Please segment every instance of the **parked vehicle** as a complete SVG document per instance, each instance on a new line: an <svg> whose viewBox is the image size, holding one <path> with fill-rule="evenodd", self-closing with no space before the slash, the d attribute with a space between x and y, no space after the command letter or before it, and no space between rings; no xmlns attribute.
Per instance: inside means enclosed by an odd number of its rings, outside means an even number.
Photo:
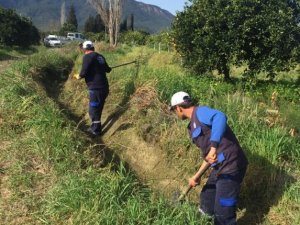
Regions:
<svg viewBox="0 0 300 225"><path fill-rule="evenodd" d="M52 37L50 38L49 39L49 45L52 47L61 47L62 45L61 41L57 38L53 37Z"/></svg>
<svg viewBox="0 0 300 225"><path fill-rule="evenodd" d="M44 45L47 47L60 47L64 44L63 43L59 38L57 35L48 35L48 36L44 38Z"/></svg>
<svg viewBox="0 0 300 225"><path fill-rule="evenodd" d="M71 33L67 33L67 38L73 41L81 41L81 42L86 40L86 39L83 34L82 34L78 32L69 32Z"/></svg>
<svg viewBox="0 0 300 225"><path fill-rule="evenodd" d="M43 40L43 42L44 46L49 47L50 47L49 40L48 36L47 38L46 36Z"/></svg>

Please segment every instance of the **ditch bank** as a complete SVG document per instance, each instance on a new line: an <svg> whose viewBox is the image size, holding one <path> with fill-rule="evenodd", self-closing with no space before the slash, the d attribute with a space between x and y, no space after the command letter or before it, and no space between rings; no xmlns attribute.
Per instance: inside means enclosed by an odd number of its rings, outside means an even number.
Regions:
<svg viewBox="0 0 300 225"><path fill-rule="evenodd" d="M188 141L187 137L182 137L185 131L184 125L168 112L167 106L159 101L159 94L155 89L155 83L138 83L135 78L140 68L136 68L126 71L127 78L122 77L125 81L120 85L115 73L109 74L110 86L110 94L107 99L102 117L103 135L91 140L84 132L90 122L88 115L88 98L85 84L83 80L77 81L72 78L74 71L74 67L65 78L56 80L50 76L45 76L43 82L48 93L59 105L68 118L74 121L79 135L84 135L93 148L95 165L102 167L124 161L128 168L133 171L143 184L147 185L156 193L162 194L172 200L175 192L179 190L183 191L187 184L187 179L195 172L200 161L198 150L191 146L190 142L176 146L179 136ZM264 223L266 216L274 217L276 212L271 208L278 205L286 189L296 181L280 168L277 168L264 158L259 156L247 149L248 156L251 161L242 191L240 209L238 213L241 224L247 224L251 225ZM189 199L191 203L198 203L198 193L202 185L189 192ZM165 149L166 143L169 143L170 147ZM270 190L267 194L261 190ZM253 204L254 200L258 204Z"/></svg>
<svg viewBox="0 0 300 225"><path fill-rule="evenodd" d="M169 114L167 106L158 101L158 95L153 87L147 84L135 87L133 79L126 84L133 87L130 92L121 90L119 86L115 84L111 84L110 89L110 93L107 99L102 116L103 136L88 140L95 146L95 151L102 154L102 159L97 162L107 162L114 159L111 154L124 161L143 183L159 194L162 194L171 200L173 200L176 192L181 192L186 188L190 174L176 166L171 160L166 151L159 146L160 138L151 132L157 121L143 123L143 121L148 114L155 113L154 110L157 110L157 118L162 120L167 119L175 120L175 118ZM69 114L73 114L73 119L76 118L77 127L83 134L90 123L88 113L88 98L84 80L79 81L72 79L72 72L60 90L57 90L60 94L57 100ZM201 187L197 187L189 193L189 201L198 202L198 193ZM107 154L103 153L106 149L112 150L107 159Z"/></svg>

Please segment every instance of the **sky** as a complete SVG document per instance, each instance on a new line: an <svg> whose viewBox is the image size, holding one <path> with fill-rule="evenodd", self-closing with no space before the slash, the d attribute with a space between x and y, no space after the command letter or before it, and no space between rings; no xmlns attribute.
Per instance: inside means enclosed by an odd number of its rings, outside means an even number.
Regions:
<svg viewBox="0 0 300 225"><path fill-rule="evenodd" d="M176 11L182 11L184 7L186 1L188 0L137 0L135 1L143 2L149 4L155 5L159 7L168 11L174 15L176 14Z"/></svg>

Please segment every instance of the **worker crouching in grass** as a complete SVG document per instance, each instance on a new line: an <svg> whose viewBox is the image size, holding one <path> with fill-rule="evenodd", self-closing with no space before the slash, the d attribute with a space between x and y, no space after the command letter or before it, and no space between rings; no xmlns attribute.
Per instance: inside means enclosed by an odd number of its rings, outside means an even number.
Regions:
<svg viewBox="0 0 300 225"><path fill-rule="evenodd" d="M109 73L111 70L103 56L95 51L93 43L90 41L85 41L82 45L82 49L84 53L83 61L82 66L80 73L75 75L75 78L78 79L84 78L88 88L89 94L89 114L91 121L91 125L87 132L93 137L99 136L102 130L101 125L101 117L105 102L106 99L109 93L109 84L105 73Z"/></svg>
<svg viewBox="0 0 300 225"><path fill-rule="evenodd" d="M176 92L171 99L171 111L174 111L181 120L189 119L188 132L190 137L195 145L201 150L204 160L199 169L192 178L189 179L189 186L193 187L198 186L202 175L208 168L213 168L207 181L200 194L200 203L199 212L213 217L215 225L236 225L236 214L237 202L241 184L246 172L248 161L235 135L227 123L227 119L224 113L206 106L195 106L189 94L182 92Z"/></svg>

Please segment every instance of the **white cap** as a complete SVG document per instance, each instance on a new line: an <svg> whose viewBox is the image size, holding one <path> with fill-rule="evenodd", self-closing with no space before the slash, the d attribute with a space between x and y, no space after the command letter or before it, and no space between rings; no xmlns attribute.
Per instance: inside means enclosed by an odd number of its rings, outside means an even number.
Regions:
<svg viewBox="0 0 300 225"><path fill-rule="evenodd" d="M90 48L94 47L93 43L90 41L84 41L82 46L84 50L85 49L92 49Z"/></svg>
<svg viewBox="0 0 300 225"><path fill-rule="evenodd" d="M188 93L181 91L176 93L172 96L171 101L171 107L181 104L188 101L191 101L191 99Z"/></svg>

